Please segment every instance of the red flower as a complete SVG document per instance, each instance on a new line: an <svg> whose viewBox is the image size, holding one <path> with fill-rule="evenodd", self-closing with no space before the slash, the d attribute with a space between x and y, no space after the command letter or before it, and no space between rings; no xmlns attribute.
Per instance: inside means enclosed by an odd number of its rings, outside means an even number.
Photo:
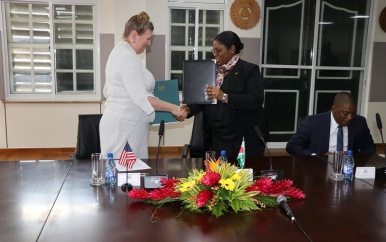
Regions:
<svg viewBox="0 0 386 242"><path fill-rule="evenodd" d="M196 205L199 207L201 207L205 205L208 201L210 199L213 197L213 193L209 190L202 190L197 196Z"/></svg>
<svg viewBox="0 0 386 242"><path fill-rule="evenodd" d="M162 178L161 180L161 184L162 184L164 188L171 188L175 187L176 183L177 184L181 182L177 179L173 178Z"/></svg>
<svg viewBox="0 0 386 242"><path fill-rule="evenodd" d="M259 178L253 185L248 188L247 188L246 192L255 191L261 191L260 195L263 195L277 197L281 195L283 195L289 197L298 199L303 198L305 198L305 194L300 190L294 187L292 187L293 183L292 181L287 179L275 182L273 182L271 178Z"/></svg>
<svg viewBox="0 0 386 242"><path fill-rule="evenodd" d="M149 194L146 190L142 189L134 188L136 189L134 189L130 191L129 191L127 195L131 198L136 199L149 199Z"/></svg>
<svg viewBox="0 0 386 242"><path fill-rule="evenodd" d="M202 183L207 186L212 186L217 185L221 178L220 174L215 172L206 172L204 176L202 178Z"/></svg>
<svg viewBox="0 0 386 242"><path fill-rule="evenodd" d="M180 182L178 179L170 178L169 179L163 178L161 182L163 186L162 188L154 189L153 191L149 192L148 192L144 189L138 189L138 188L131 190L128 194L129 197L135 199L149 199L159 201L169 197L174 198L178 197L182 194L181 193L175 191L175 185L179 183Z"/></svg>
<svg viewBox="0 0 386 242"><path fill-rule="evenodd" d="M180 192L176 192L174 189L174 187L165 187L161 188L155 189L153 191L149 192L149 195L150 199L158 201L162 200L169 197L174 198L178 197L182 194Z"/></svg>

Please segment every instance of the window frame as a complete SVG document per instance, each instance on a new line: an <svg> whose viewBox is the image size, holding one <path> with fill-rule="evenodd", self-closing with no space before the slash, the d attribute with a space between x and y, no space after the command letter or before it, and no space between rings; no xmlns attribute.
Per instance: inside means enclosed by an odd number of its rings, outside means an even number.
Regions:
<svg viewBox="0 0 386 242"><path fill-rule="evenodd" d="M0 11L2 15L0 22L0 32L2 32L2 43L3 56L5 101L43 101L47 102L56 101L100 101L101 99L100 61L99 50L100 49L99 32L99 9L98 0L77 1L73 0L66 2L55 0L45 0L39 1L23 0L19 1L1 0ZM51 93L11 93L11 77L10 68L11 62L8 43L7 22L7 16L5 16L6 11L5 7L6 3L40 4L48 4L49 8L50 40L49 44L51 61L51 80L52 82ZM93 25L93 67L92 71L94 78L94 89L91 91L81 91L66 93L65 92L59 93L57 91L57 80L56 76L57 70L55 60L55 52L58 45L54 40L55 36L54 29L55 20L53 17L53 5L62 5L79 6L83 5L88 6L92 5L94 10L92 23ZM71 50L88 50L91 48L77 48L80 46L76 44L71 44ZM76 68L74 68L72 73L77 74L83 71L78 72Z"/></svg>
<svg viewBox="0 0 386 242"><path fill-rule="evenodd" d="M270 131L272 142L283 142L284 140L277 141L274 136L283 134L292 135L296 130L298 122L305 116L297 116L298 114L302 115L311 115L322 112L321 108L329 107L330 103L326 104L319 101L322 99L329 100L339 91L351 91L345 86L340 86L336 88L327 89L320 89L320 83L325 82L329 85L328 82L332 80L346 81L356 77L359 83L356 86L358 90L353 92L358 94L353 97L358 98L357 103L358 114L364 112L366 96L369 88L367 83L369 70L369 59L371 42L373 13L375 7L373 1L368 0L368 6L363 10L368 10L369 17L364 16L367 27L363 33L361 39L367 40L361 44L361 48L362 54L360 58L361 66L356 66L352 65L350 60L350 65L344 66L334 66L322 65L319 60L321 51L321 35L320 30L324 28L321 16L322 3L318 0L315 0L315 16L313 16L313 22L314 28L312 31L312 58L310 63L304 64L267 64L267 38L266 40L268 30L266 16L270 16L265 12L265 4L268 0L264 0L262 8L262 19L261 23L264 28L261 28L260 59L260 65L265 81L269 83L269 78L286 81L291 85L292 79L296 79L296 76L283 75L267 75L267 71L278 70L285 70L290 71L295 69L302 72L306 70L309 74L302 81L302 88L297 89L284 84L282 88L265 88L265 93L271 93L275 92L280 93L297 93L298 97L304 99L305 95L298 94L301 89L307 91L307 108L302 108L307 113L300 113L300 105L296 101L296 109L293 122L293 130L289 130ZM320 77L319 72L324 70L348 72L347 76L341 77ZM280 86L281 83L275 82L276 86ZM305 103L303 99L299 103ZM357 22L355 18L355 27ZM265 104L268 104L266 99ZM288 116L288 119L293 118ZM342 8L336 8L341 10Z"/></svg>
<svg viewBox="0 0 386 242"><path fill-rule="evenodd" d="M229 16L229 11L227 1L223 4L214 4L204 3L196 4L180 2L168 2L166 5L166 23L168 27L166 31L165 42L165 79L171 79L172 70L171 69L171 53L170 44L171 32L171 10L174 9L190 10L194 10L196 15L196 23L199 21L198 14L200 10L206 10L223 11L223 17L224 15L223 24L223 28L220 32L228 29L228 25L229 19L225 16ZM198 35L197 37L199 25L195 24L195 42L193 47L194 51L194 59L198 59Z"/></svg>

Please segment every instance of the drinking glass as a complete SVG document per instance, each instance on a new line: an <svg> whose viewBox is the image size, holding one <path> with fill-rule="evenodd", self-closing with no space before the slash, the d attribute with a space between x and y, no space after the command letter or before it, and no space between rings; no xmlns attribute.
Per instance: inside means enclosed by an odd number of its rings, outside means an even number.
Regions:
<svg viewBox="0 0 386 242"><path fill-rule="evenodd" d="M331 179L336 181L340 181L343 180L343 176L342 172L343 164L342 164L344 153L343 151L333 151L331 157L332 155L332 172L330 176Z"/></svg>
<svg viewBox="0 0 386 242"><path fill-rule="evenodd" d="M212 160L216 161L216 152L214 151L206 151L205 154L205 160L209 161Z"/></svg>
<svg viewBox="0 0 386 242"><path fill-rule="evenodd" d="M90 185L93 186L99 186L104 184L105 182L104 177L103 179L104 163L103 157L101 153L92 153L91 157L92 167L92 177L90 181Z"/></svg>

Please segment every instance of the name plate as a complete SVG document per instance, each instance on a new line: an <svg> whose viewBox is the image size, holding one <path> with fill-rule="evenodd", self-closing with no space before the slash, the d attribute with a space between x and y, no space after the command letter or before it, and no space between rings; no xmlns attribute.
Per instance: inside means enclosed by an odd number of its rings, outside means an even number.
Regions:
<svg viewBox="0 0 386 242"><path fill-rule="evenodd" d="M375 167L357 167L356 170L355 177L361 179L375 179Z"/></svg>
<svg viewBox="0 0 386 242"><path fill-rule="evenodd" d="M140 186L141 182L140 184L141 173L126 173L120 172L118 173L117 174L117 185L120 186L121 186L126 183L130 183L133 186Z"/></svg>
<svg viewBox="0 0 386 242"><path fill-rule="evenodd" d="M249 179L249 181L253 181L253 169L251 168L247 168L249 169L238 169L237 168L236 173L238 173L243 170L248 172L250 176Z"/></svg>

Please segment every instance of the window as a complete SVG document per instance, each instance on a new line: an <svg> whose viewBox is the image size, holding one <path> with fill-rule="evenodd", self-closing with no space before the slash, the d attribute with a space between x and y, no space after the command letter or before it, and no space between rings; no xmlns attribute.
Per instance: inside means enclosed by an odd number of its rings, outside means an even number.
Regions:
<svg viewBox="0 0 386 242"><path fill-rule="evenodd" d="M80 97L84 99L87 94L95 99L96 89L96 48L97 44L95 40L95 5L74 5L66 4L5 2L3 8L5 13L6 37L6 49L8 56L8 97L17 99L27 95L32 99L68 99Z"/></svg>
<svg viewBox="0 0 386 242"><path fill-rule="evenodd" d="M298 122L308 115L329 111L335 94L342 91L350 92L358 103L358 114L360 110L360 101L362 97L366 67L365 61L368 35L368 23L371 1L367 0L306 0L279 0L275 1L266 1L264 6L262 58L261 68L263 68L265 95L265 105L270 125L270 141L287 141L297 129Z"/></svg>
<svg viewBox="0 0 386 242"><path fill-rule="evenodd" d="M170 9L170 25L168 42L167 42L169 49L169 73L170 79L179 79L179 89L182 90L182 82L183 60L213 59L214 57L211 51L214 37L224 29L224 9L212 8L210 5L204 5L200 9L199 7L181 8L180 4L178 9L174 5Z"/></svg>

